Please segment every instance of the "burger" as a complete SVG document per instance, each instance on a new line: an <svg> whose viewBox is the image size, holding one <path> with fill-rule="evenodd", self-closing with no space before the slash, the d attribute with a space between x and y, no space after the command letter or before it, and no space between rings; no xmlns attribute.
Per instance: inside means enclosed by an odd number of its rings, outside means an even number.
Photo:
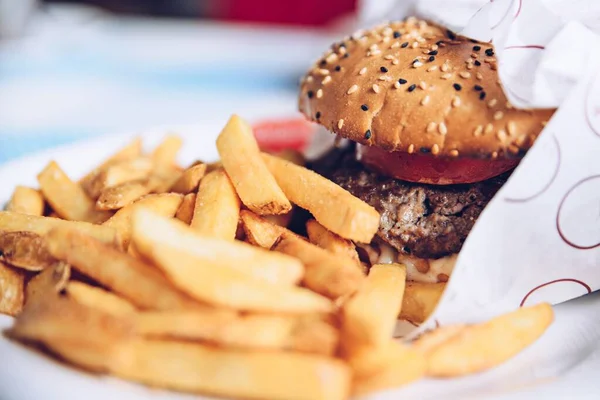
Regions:
<svg viewBox="0 0 600 400"><path fill-rule="evenodd" d="M526 110L514 108L507 99L498 76L494 48L491 44L468 39L431 22L410 18L404 21L380 25L369 31L360 31L331 46L302 79L299 97L299 110L308 118L337 136L337 147L312 164L312 168L377 209L381 216L379 229L375 239L370 244L358 244L360 257L368 263L401 262L407 265L408 280L440 283L448 279L457 255L480 214L534 142L555 110L549 109Z"/></svg>

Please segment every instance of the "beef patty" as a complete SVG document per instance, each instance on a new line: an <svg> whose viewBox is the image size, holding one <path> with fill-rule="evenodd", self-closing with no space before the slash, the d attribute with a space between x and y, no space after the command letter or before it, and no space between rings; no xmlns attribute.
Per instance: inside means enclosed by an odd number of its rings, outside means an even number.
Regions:
<svg viewBox="0 0 600 400"><path fill-rule="evenodd" d="M446 185L431 185L411 183L383 176L368 170L361 164L355 160L353 148L342 151L337 149L312 166L314 169L372 206L381 214L380 227L377 235L400 252L422 258L438 258L459 252L467 236L483 209L508 178L509 173L476 184Z"/></svg>

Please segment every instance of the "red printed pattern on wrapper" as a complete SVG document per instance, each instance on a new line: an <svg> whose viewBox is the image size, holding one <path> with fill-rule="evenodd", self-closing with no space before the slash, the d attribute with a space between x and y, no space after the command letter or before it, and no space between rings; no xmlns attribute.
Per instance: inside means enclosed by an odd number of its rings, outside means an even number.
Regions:
<svg viewBox="0 0 600 400"><path fill-rule="evenodd" d="M588 250L600 247L600 175L594 175L581 180L573 185L564 195L559 205L556 215L556 228L560 237L565 243L574 248L581 250ZM569 201L575 199L580 201Z"/></svg>
<svg viewBox="0 0 600 400"><path fill-rule="evenodd" d="M581 294L587 294L591 293L591 287L586 283L580 280L572 278L561 278L563 279L558 279L547 282L539 285L530 290L524 297L520 303L520 307L525 306L527 301L530 297L533 294L541 289L549 286L567 282L577 284L581 286L585 289L586 293Z"/></svg>
<svg viewBox="0 0 600 400"><path fill-rule="evenodd" d="M600 74L596 76L596 77L591 85L589 85L585 101L585 115L586 121L589 127L593 133L600 137Z"/></svg>

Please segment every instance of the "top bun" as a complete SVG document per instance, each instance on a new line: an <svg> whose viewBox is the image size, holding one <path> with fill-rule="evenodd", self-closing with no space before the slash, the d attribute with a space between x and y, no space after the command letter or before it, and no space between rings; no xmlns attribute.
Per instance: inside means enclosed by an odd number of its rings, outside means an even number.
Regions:
<svg viewBox="0 0 600 400"><path fill-rule="evenodd" d="M546 122L553 114L554 109L519 110L512 107L503 92L496 69L497 64L492 45L461 37L437 25L410 17L405 21L381 25L369 31L360 31L334 45L310 70L302 81L298 108L308 117L341 136L369 146L378 146L386 150L454 157L501 158L522 156L532 145Z"/></svg>

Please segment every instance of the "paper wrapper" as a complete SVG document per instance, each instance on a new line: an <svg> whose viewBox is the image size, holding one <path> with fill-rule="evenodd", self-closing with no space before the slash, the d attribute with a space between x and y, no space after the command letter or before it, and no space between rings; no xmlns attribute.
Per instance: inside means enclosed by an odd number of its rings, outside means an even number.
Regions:
<svg viewBox="0 0 600 400"><path fill-rule="evenodd" d="M488 3L479 0L443 1L438 0L371 2L365 0L362 5L364 10L361 27L387 20L405 17L414 13L452 28L464 35L494 44L499 64L499 74L506 93L512 104L519 107L559 107L557 111L523 161L481 215L463 247L446 290L437 309L431 317L416 330L411 327L411 335L447 323L477 321L518 307L544 301L556 304L600 289L600 1L546 0L496 0ZM406 327L402 326L397 333L407 333Z"/></svg>

